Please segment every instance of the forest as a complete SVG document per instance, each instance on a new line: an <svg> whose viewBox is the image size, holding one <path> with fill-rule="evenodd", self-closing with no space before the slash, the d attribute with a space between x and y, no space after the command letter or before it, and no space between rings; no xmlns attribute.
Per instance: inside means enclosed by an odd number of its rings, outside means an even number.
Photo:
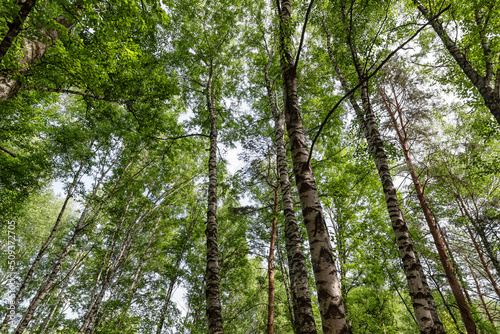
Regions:
<svg viewBox="0 0 500 334"><path fill-rule="evenodd" d="M0 334L100 333L322 334L365 333L500 333L500 2L495 0L253 0L0 0Z"/></svg>

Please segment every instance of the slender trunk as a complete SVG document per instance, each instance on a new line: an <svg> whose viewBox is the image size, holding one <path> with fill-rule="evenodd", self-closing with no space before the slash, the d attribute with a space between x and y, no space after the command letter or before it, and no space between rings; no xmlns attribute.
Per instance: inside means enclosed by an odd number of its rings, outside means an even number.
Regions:
<svg viewBox="0 0 500 334"><path fill-rule="evenodd" d="M35 259L31 265L14 298L13 305L14 310L16 310L22 296L28 284L31 280L36 269L46 251L55 237L65 212L68 204L73 195L74 189L83 168L83 162L73 177L73 180L67 192L67 194L57 218L55 223L49 235L45 241L42 245ZM11 318L12 313L8 312L5 317L0 328L0 332L5 329L7 325Z"/></svg>
<svg viewBox="0 0 500 334"><path fill-rule="evenodd" d="M488 239L485 232L484 225L481 221L477 220L473 220L472 222L474 230L480 238L481 241L483 245L487 255L496 271L497 275L497 277L500 276L500 264L496 255L493 247L491 243Z"/></svg>
<svg viewBox="0 0 500 334"><path fill-rule="evenodd" d="M59 320L63 315L67 309L72 299L73 298L68 298L64 303L61 310L55 320L49 331L49 333L55 333L55 327L59 322Z"/></svg>
<svg viewBox="0 0 500 334"><path fill-rule="evenodd" d="M467 59L466 55L461 51L459 47L448 34L440 19L435 19L431 24L434 30L443 43L446 48L454 59L457 64L470 81L476 88L484 99L485 105L491 112L497 121L500 124L500 97L497 90L491 86L490 80L486 77L481 76L478 72ZM432 15L428 8L423 5L419 0L412 0L425 18L430 19ZM498 84L500 78L496 77L496 83Z"/></svg>
<svg viewBox="0 0 500 334"><path fill-rule="evenodd" d="M438 225L443 241L445 245L451 261L453 267L461 284L462 288L462 289L467 300L469 305L473 305L472 301L469 294L465 283L462 276L460 269L457 264L457 263L454 258L453 253L447 241L446 237L446 233Z"/></svg>
<svg viewBox="0 0 500 334"><path fill-rule="evenodd" d="M374 159L382 185L386 201L387 208L395 235L403 265L404 270L408 285L417 323L421 333L444 333L444 329L435 305L421 265L416 252L407 226L402 214L397 197L397 193L393 183L384 146L372 108L369 98L368 89L368 84L365 82L361 87L361 95L364 112L352 96L350 100L366 139L371 153ZM344 90L348 90L347 84L342 73L340 68L335 60L331 47L329 47L329 54ZM362 73L358 70L358 80L363 80Z"/></svg>
<svg viewBox="0 0 500 334"><path fill-rule="evenodd" d="M275 187L274 202L273 212L274 216L272 220L272 225L271 236L269 252L268 261L268 315L267 330L267 334L273 334L274 330L274 296L275 288L274 275L275 277L274 268L274 252L276 236L277 224L277 216L279 201L279 193L280 189L279 185ZM278 173L279 175L279 168Z"/></svg>
<svg viewBox="0 0 500 334"><path fill-rule="evenodd" d="M468 227L467 226L467 230L471 239L472 240L477 253L488 277L498 297L500 298L500 289L497 284L496 281L491 273L491 272L487 263L485 260L481 250L470 228Z"/></svg>
<svg viewBox="0 0 500 334"><path fill-rule="evenodd" d="M293 327L295 323L295 319L293 311L292 301L290 295L289 281L287 273L287 269L284 266L282 253L280 247L279 238L277 234L276 241L276 246L280 268L282 274L284 286L287 298L287 307L290 315L292 326ZM294 332L295 334L296 330L294 327Z"/></svg>
<svg viewBox="0 0 500 334"><path fill-rule="evenodd" d="M429 276L434 283L435 287L436 285L436 290L441 298L442 301L449 314L453 321L458 332L461 332L460 326L459 326L454 314L451 309L449 304L446 300L446 299L441 290L438 283L431 272L430 271ZM430 267L428 261L424 258L425 261L427 265L427 267Z"/></svg>
<svg viewBox="0 0 500 334"><path fill-rule="evenodd" d="M71 269L68 275L67 276L66 281L63 286L60 290L55 303L45 322L43 327L39 333L40 334L44 334L48 327L53 317L57 310L58 306L61 301L70 282L72 277L79 266L77 265L79 260L80 260L80 256L77 256L75 259Z"/></svg>
<svg viewBox="0 0 500 334"><path fill-rule="evenodd" d="M45 297L51 290L53 286L55 280L62 266L64 260L74 244L78 235L83 231L79 229L76 229L73 234L71 238L68 242L63 252L59 257L51 272L46 279L42 284L27 309L23 317L14 332L16 334L22 334L28 325L32 318L36 310Z"/></svg>
<svg viewBox="0 0 500 334"><path fill-rule="evenodd" d="M157 329L156 334L161 334L163 328L167 313L174 287L177 282L177 272L170 280L168 289L166 294L164 300L161 311Z"/></svg>
<svg viewBox="0 0 500 334"><path fill-rule="evenodd" d="M186 236L186 240L183 244L183 247L176 261L175 266L175 270L173 275L170 280L168 289L163 304L161 311L157 329L156 333L161 334L163 328L171 298L174 288L178 278L178 272L180 268L184 255L188 248L188 242L190 237L196 226L196 222L193 220L192 224Z"/></svg>
<svg viewBox="0 0 500 334"><path fill-rule="evenodd" d="M0 63L1 63L5 55L11 46L22 29L22 27L32 9L33 9L36 3L36 0L27 0L22 2L19 11L14 18L13 21L7 24L9 28L0 45Z"/></svg>
<svg viewBox="0 0 500 334"><path fill-rule="evenodd" d="M490 322L493 326L495 329L496 327L494 321L489 310L485 301L482 293L476 276L472 268L469 263L469 269L471 273L476 286L477 291L479 296L484 310Z"/></svg>
<svg viewBox="0 0 500 334"><path fill-rule="evenodd" d="M282 0L280 8L280 45L281 65L285 97L285 120L290 141L294 173L310 247L312 265L316 283L317 293L322 322L323 333L349 333L343 301L331 244L311 165L301 118L297 93L297 76L295 62L292 52L291 39L291 0Z"/></svg>
<svg viewBox="0 0 500 334"><path fill-rule="evenodd" d="M213 74L213 69L211 66L207 89L207 104L210 120L210 142L208 171L209 173L208 199L207 220L206 234L207 250L206 285L206 294L208 326L208 330L209 334L219 334L223 333L222 311L219 282L218 244L217 238L218 234L217 209L217 189L218 185L217 176L217 143L218 139L217 126L217 112L215 102L214 90L212 86Z"/></svg>
<svg viewBox="0 0 500 334"><path fill-rule="evenodd" d="M103 169L102 174L93 191L86 205L74 230L71 238L67 243L62 253L52 268L50 274L48 274L38 290L35 296L31 301L22 319L18 325L14 333L18 334L22 334L33 317L34 313L47 294L51 291L52 287L65 259L79 235L85 231L100 213L111 197L121 177L119 177L111 191L97 207L91 211L91 216L86 216L89 210L95 196L105 176L111 169L114 163L105 170ZM129 164L124 170L124 171L128 168Z"/></svg>
<svg viewBox="0 0 500 334"><path fill-rule="evenodd" d="M155 203L143 214L137 219L135 224L130 227L117 254L114 253L114 247L116 239L113 243L113 248L111 253L110 260L107 265L104 278L99 295L97 297L90 305L83 324L80 328L78 333L80 334L84 332L88 333L92 333L95 327L96 319L103 301L106 292L122 263L128 258L133 242L137 236L138 232L142 229L147 221L146 219L152 211L158 207L157 203ZM127 203L119 228L114 233L118 233L122 225L129 207L129 203ZM153 229L153 235L157 228L160 220L158 219ZM111 262L111 258L115 259Z"/></svg>
<svg viewBox="0 0 500 334"><path fill-rule="evenodd" d="M308 281L306 261L302 248L302 241L296 221L287 164L286 149L284 137L284 116L278 109L275 102L271 81L269 77L269 72L272 60L272 55L271 55L265 70L265 77L266 85L269 101L273 115L275 126L275 135L278 165L279 169L281 194L285 223L285 237L288 263L290 272L290 288L292 296L294 327L296 330L297 334L313 334L317 332L313 313Z"/></svg>
<svg viewBox="0 0 500 334"><path fill-rule="evenodd" d="M445 249L444 244L429 207L428 203L411 159L408 143L408 135L406 130L406 126L403 121L403 113L398 96L392 86L395 105L395 110L392 109L387 96L385 92L380 88L378 88L386 109L389 114L394 128L396 132L401 146L403 150L406 163L412 179L419 202L421 208L430 231L442 266L460 312L462 319L468 334L478 333L469 307L460 286L460 284L454 272ZM396 112L400 123L399 125L396 116Z"/></svg>

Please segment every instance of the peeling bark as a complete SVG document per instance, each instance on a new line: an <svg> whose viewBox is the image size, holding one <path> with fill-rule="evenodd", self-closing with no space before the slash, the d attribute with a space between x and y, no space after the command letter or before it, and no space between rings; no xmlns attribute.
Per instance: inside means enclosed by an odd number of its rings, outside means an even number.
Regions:
<svg viewBox="0 0 500 334"><path fill-rule="evenodd" d="M470 310L469 306L461 289L460 284L454 272L445 249L444 244L431 212L421 184L411 159L408 143L408 134L406 130L406 125L403 120L403 113L401 105L394 87L392 85L392 91L394 99L394 111L387 95L382 88L378 89L385 107L389 115L403 151L407 167L412 179L419 202L421 208L434 242L442 266L460 312L462 320L468 333L470 334L477 333L477 329Z"/></svg>
<svg viewBox="0 0 500 334"><path fill-rule="evenodd" d="M368 83L364 82L360 87L363 110L359 105L354 97L350 95L350 101L362 129L375 162L385 196L387 208L395 235L408 285L417 324L421 333L445 333L444 328L436 308L432 295L416 252L407 226L402 214L390 171L386 153L369 97L368 88ZM343 87L347 92L348 86L342 72L336 61L328 37L328 53ZM363 82L363 71L357 66L358 81ZM353 58L357 57L352 45L348 42Z"/></svg>
<svg viewBox="0 0 500 334"><path fill-rule="evenodd" d="M53 41L59 39L59 32L55 30L49 30L41 32L48 40L52 41L52 43L26 39L22 41L22 48L23 54L20 60L20 66L19 75L26 75L32 67L44 56L47 51L53 44ZM22 87L20 79L7 70L2 72L0 75L0 101L9 99L15 96ZM61 15L55 19L57 23L68 29L74 26L74 22L66 20L63 15ZM36 1L30 0L29 2L34 2Z"/></svg>
<svg viewBox="0 0 500 334"><path fill-rule="evenodd" d="M209 173L208 200L206 236L207 248L206 287L207 316L209 329L208 330L209 334L223 334L222 312L219 282L220 282L219 273L220 269L218 259L218 243L217 239L218 233L217 210L217 189L218 185L217 176L217 143L218 139L217 124L217 112L215 102L215 98L212 85L213 75L213 69L211 66L207 87L207 104L210 120L210 142L208 172Z"/></svg>
<svg viewBox="0 0 500 334"><path fill-rule="evenodd" d="M270 105L273 115L275 126L275 137L282 199L283 210L285 221L285 234L287 257L290 273L290 288L292 296L294 325L296 333L305 334L314 334L317 332L312 307L307 274L307 268L304 255L302 249L302 241L296 221L287 164L286 149L284 137L284 116L278 109L274 99L274 94L269 76L269 72L272 60L272 54L270 57L267 65L265 69L265 78L267 91Z"/></svg>
<svg viewBox="0 0 500 334"><path fill-rule="evenodd" d="M299 109L299 105L297 93L297 73L290 43L291 0L282 0L279 11L280 27L280 48L282 75L284 84L285 106L285 118L287 130L290 139L293 167L300 199L301 207L308 236L311 254L311 260L315 277L319 305L322 321L323 332L340 334L349 332L347 325L345 311L333 253L314 177L311 165L309 161L309 154Z"/></svg>

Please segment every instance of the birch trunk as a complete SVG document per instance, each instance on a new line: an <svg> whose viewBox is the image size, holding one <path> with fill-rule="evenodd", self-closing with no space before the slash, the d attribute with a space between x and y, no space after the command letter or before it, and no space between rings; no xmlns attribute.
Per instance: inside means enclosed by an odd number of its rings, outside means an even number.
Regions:
<svg viewBox="0 0 500 334"><path fill-rule="evenodd" d="M42 284L40 286L35 296L30 303L14 333L19 334L23 333L26 328L33 317L34 313L45 297L51 290L64 261L79 235L86 230L89 226L100 213L111 197L121 179L121 175L117 180L111 191L97 207L90 211L90 215L87 215L98 190L103 180L118 158L116 158L112 164L106 169L102 168L102 173L98 181L94 187L93 191L82 213L74 230L71 239L67 242L66 246ZM123 171L124 173L130 165L130 162Z"/></svg>
<svg viewBox="0 0 500 334"><path fill-rule="evenodd" d="M80 260L80 256L77 256L75 259L71 269L67 276L66 281L60 291L58 295L55 303L45 322L43 327L39 333L40 334L44 334L48 328L51 321L53 317L57 310L58 306L61 301L70 282L72 277L79 266L78 265L78 261ZM81 256L83 257L83 253Z"/></svg>
<svg viewBox="0 0 500 334"><path fill-rule="evenodd" d="M217 176L217 143L218 139L217 124L217 113L213 91L212 83L213 77L213 70L211 67L207 88L207 104L210 120L210 141L208 170L209 174L208 200L206 236L207 240L207 256L206 279L206 290L208 329L209 334L223 334L222 311L220 293L219 281L218 244L217 238L218 234L217 211L217 189L218 185Z"/></svg>
<svg viewBox="0 0 500 334"><path fill-rule="evenodd" d="M55 223L49 235L45 241L42 245L35 259L31 265L28 271L15 296L13 303L14 310L16 310L21 298L37 267L46 251L55 237L58 230L64 214L66 210L68 204L73 195L73 191L80 176L80 174L83 168L83 164L81 164L78 170L74 176L70 187L67 192L67 194L57 218ZM11 314L12 313L8 312L5 317L0 328L0 332L4 330L11 318Z"/></svg>
<svg viewBox="0 0 500 334"><path fill-rule="evenodd" d="M274 188L274 203L273 212L274 216L272 220L271 227L271 237L269 250L268 263L268 315L267 330L267 334L274 334L274 298L275 288L274 275L275 277L274 268L274 255L275 243L277 231L277 216L279 201L279 193L280 189L279 185Z"/></svg>
<svg viewBox="0 0 500 334"><path fill-rule="evenodd" d="M429 208L428 203L411 159L408 143L408 134L406 130L406 126L403 121L402 108L394 87L392 87L394 99L395 110L393 110L385 92L379 87L379 91L386 109L391 119L394 128L396 132L403 151L407 167L412 179L419 202L421 208L430 231L442 266L460 312L462 320L464 324L468 334L478 333L469 306L461 289L460 284L453 270L453 268L448 258L442 238Z"/></svg>
<svg viewBox="0 0 500 334"><path fill-rule="evenodd" d="M26 39L22 41L22 48L23 54L20 60L21 67L19 71L21 75L26 75L32 67L44 56L47 51L54 43L49 42L43 42L36 40L30 40ZM6 73L0 74L0 101L13 98L21 88L21 80ZM42 33L48 40L53 41L59 38L59 32L56 30L50 30L46 31L42 31ZM65 19L63 15L61 15L55 19L56 22L68 29L74 26L74 22L68 21ZM6 49L11 48L12 43L9 44L4 38ZM29 0L25 2L25 4L30 3L34 4L37 0ZM2 52L0 49L0 63L3 57Z"/></svg>
<svg viewBox="0 0 500 334"><path fill-rule="evenodd" d="M467 229L473 243L476 251L479 257L483 267L492 286L498 297L500 298L500 289L497 284L495 279L492 274L479 246L472 232L468 226Z"/></svg>
<svg viewBox="0 0 500 334"><path fill-rule="evenodd" d="M282 75L284 84L285 106L285 120L290 141L294 173L299 194L302 211L309 241L313 270L315 277L319 305L322 321L323 332L339 334L350 332L347 326L345 310L332 249L311 165L301 118L297 93L297 75L290 43L291 39L290 27L291 23L291 0L282 0L280 15L280 48Z"/></svg>
<svg viewBox="0 0 500 334"><path fill-rule="evenodd" d="M22 27L32 9L33 9L36 3L36 0L29 0L22 2L17 2L21 4L19 12L15 16L12 22L8 23L7 26L9 27L8 31L0 44L0 64L5 55L8 51L14 42L16 38L22 29Z"/></svg>
<svg viewBox="0 0 500 334"><path fill-rule="evenodd" d="M294 326L297 334L313 334L317 333L312 307L307 274L307 268L302 248L302 241L296 221L287 164L286 149L284 137L284 119L283 114L279 111L275 102L271 81L269 77L269 72L272 60L272 55L271 55L265 70L265 78L267 91L270 105L273 115L275 126L275 136L280 182L282 201L285 223L285 234L287 257L290 273L290 288L292 296Z"/></svg>
<svg viewBox="0 0 500 334"><path fill-rule="evenodd" d="M421 333L445 333L444 328L438 313L421 265L416 252L407 226L402 214L390 171L384 146L370 101L368 91L368 85L366 81L360 88L363 110L358 104L354 97L350 95L350 100L366 139L371 153L374 159L384 192L387 208L395 235L408 285L417 324ZM349 88L341 70L336 61L328 39L328 53L343 87L346 92ZM357 69L359 82L364 79L361 71ZM353 51L351 56L357 55Z"/></svg>

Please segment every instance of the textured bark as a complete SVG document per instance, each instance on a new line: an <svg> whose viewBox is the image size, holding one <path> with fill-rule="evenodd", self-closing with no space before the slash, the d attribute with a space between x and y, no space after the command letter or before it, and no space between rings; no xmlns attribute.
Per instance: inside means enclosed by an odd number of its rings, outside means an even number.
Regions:
<svg viewBox="0 0 500 334"><path fill-rule="evenodd" d="M285 119L290 142L294 173L299 194L302 211L308 236L311 254L311 260L315 277L319 305L324 333L348 333L345 310L332 249L311 165L299 109L299 105L297 93L297 75L290 43L291 39L290 25L291 17L291 0L282 0L281 4L280 19L280 48L282 75L284 84L285 106Z"/></svg>
<svg viewBox="0 0 500 334"><path fill-rule="evenodd" d="M371 153L374 158L382 185L390 218L397 242L404 269L415 314L421 333L445 333L440 318L436 319L436 309L434 303L433 298L427 283L407 226L402 214L397 197L397 193L393 183L383 142L378 127L378 125L369 99L367 83L361 86L361 94L365 116L365 133Z"/></svg>
<svg viewBox="0 0 500 334"><path fill-rule="evenodd" d="M282 197L282 203L285 221L285 234L287 257L290 273L290 288L292 296L294 326L297 333L304 334L317 332L313 313L308 281L306 261L302 248L302 241L296 221L287 164L286 148L284 137L284 116L278 109L275 102L271 81L269 77L269 71L272 60L272 56L270 56L265 72L266 87L275 125L275 137L280 180L280 185Z"/></svg>
<svg viewBox="0 0 500 334"><path fill-rule="evenodd" d="M14 298L13 304L14 310L16 310L24 291L31 280L34 273L43 256L53 240L58 230L67 206L69 202L73 195L74 189L79 178L84 165L80 164L78 171L74 174L73 180L67 192L67 194L57 218L55 223L49 235L39 250L38 253L30 267ZM11 318L11 314L8 312L5 317L0 328L0 331L4 330Z"/></svg>
<svg viewBox="0 0 500 334"><path fill-rule="evenodd" d="M403 113L400 101L394 87L392 87L392 91L394 99L394 108L393 108L386 93L379 87L379 92L382 98L385 107L389 115L403 151L407 167L412 179L419 202L421 208L430 231L442 266L460 312L462 320L468 333L478 333L468 304L463 293L459 282L453 270L453 268L448 258L442 238L429 208L428 203L411 159L408 143L408 134L406 130L406 125L403 120Z"/></svg>
<svg viewBox="0 0 500 334"><path fill-rule="evenodd" d="M43 42L36 40L30 40L26 39L22 41L22 48L23 54L20 60L21 67L19 71L20 75L26 75L34 64L43 57L47 51L53 44L49 42ZM20 79L13 76L7 71L0 74L0 101L13 98L21 88L21 83ZM52 42L59 38L59 32L55 30L41 31L46 38ZM66 20L63 15L56 18L56 22L68 29L74 26L75 22ZM25 2L36 2L31 0Z"/></svg>
<svg viewBox="0 0 500 334"><path fill-rule="evenodd" d="M461 51L459 47L448 34L442 23L438 18L431 23L434 30L458 65L470 81L476 88L484 99L485 105L491 112L499 124L500 122L500 97L496 88L492 86L491 77L492 74L488 70L486 76L481 76L478 72L468 60L465 53ZM433 16L430 10L426 7L418 0L413 0L414 3L425 18L429 19ZM488 59L488 51L489 47L484 48L485 44L482 40L482 45L484 53L486 59ZM497 76L496 80L496 84L498 84L500 80ZM488 63L484 64L488 69Z"/></svg>
<svg viewBox="0 0 500 334"><path fill-rule="evenodd" d="M13 21L7 24L9 28L0 45L0 63L2 62L3 58L10 48L14 42L16 38L22 29L22 27L32 9L33 9L36 3L36 0L27 0L23 2L22 1L19 11L15 17L14 17Z"/></svg>
<svg viewBox="0 0 500 334"><path fill-rule="evenodd" d="M206 283L206 294L208 326L208 330L209 334L218 334L223 333L222 311L220 294L219 279L218 244L217 238L218 234L217 209L217 189L218 185L217 178L217 143L218 139L217 124L217 113L212 85L213 75L213 71L211 67L207 87L207 105L209 113L210 123L210 142L208 172L209 176L208 195L207 224L206 230L207 252Z"/></svg>
<svg viewBox="0 0 500 334"><path fill-rule="evenodd" d="M271 223L271 235L269 251L268 262L268 315L267 330L267 334L274 334L274 300L275 284L274 279L275 275L274 268L274 254L275 244L277 229L277 216L279 201L279 195L280 187L276 186L274 190L274 201L273 212L274 216Z"/></svg>
<svg viewBox="0 0 500 334"><path fill-rule="evenodd" d="M292 327L295 323L295 318L294 316L291 296L289 285L289 279L288 274L283 262L283 256L280 247L279 238L277 235L276 247L280 268L282 275L284 287L286 293L287 299L287 306L291 319ZM294 334L296 332L295 328L294 330Z"/></svg>
<svg viewBox="0 0 500 334"><path fill-rule="evenodd" d="M350 101L363 131L371 153L374 159L384 192L387 208L395 235L408 285L417 324L421 333L444 333L444 329L438 313L421 265L416 252L407 226L402 214L390 171L384 146L370 101L368 91L368 85L366 81L361 87L361 95L363 110L353 96L350 97ZM330 57L344 90L348 90L347 83L335 59L333 52L329 44L328 49ZM358 68L358 81L363 81L362 73Z"/></svg>

